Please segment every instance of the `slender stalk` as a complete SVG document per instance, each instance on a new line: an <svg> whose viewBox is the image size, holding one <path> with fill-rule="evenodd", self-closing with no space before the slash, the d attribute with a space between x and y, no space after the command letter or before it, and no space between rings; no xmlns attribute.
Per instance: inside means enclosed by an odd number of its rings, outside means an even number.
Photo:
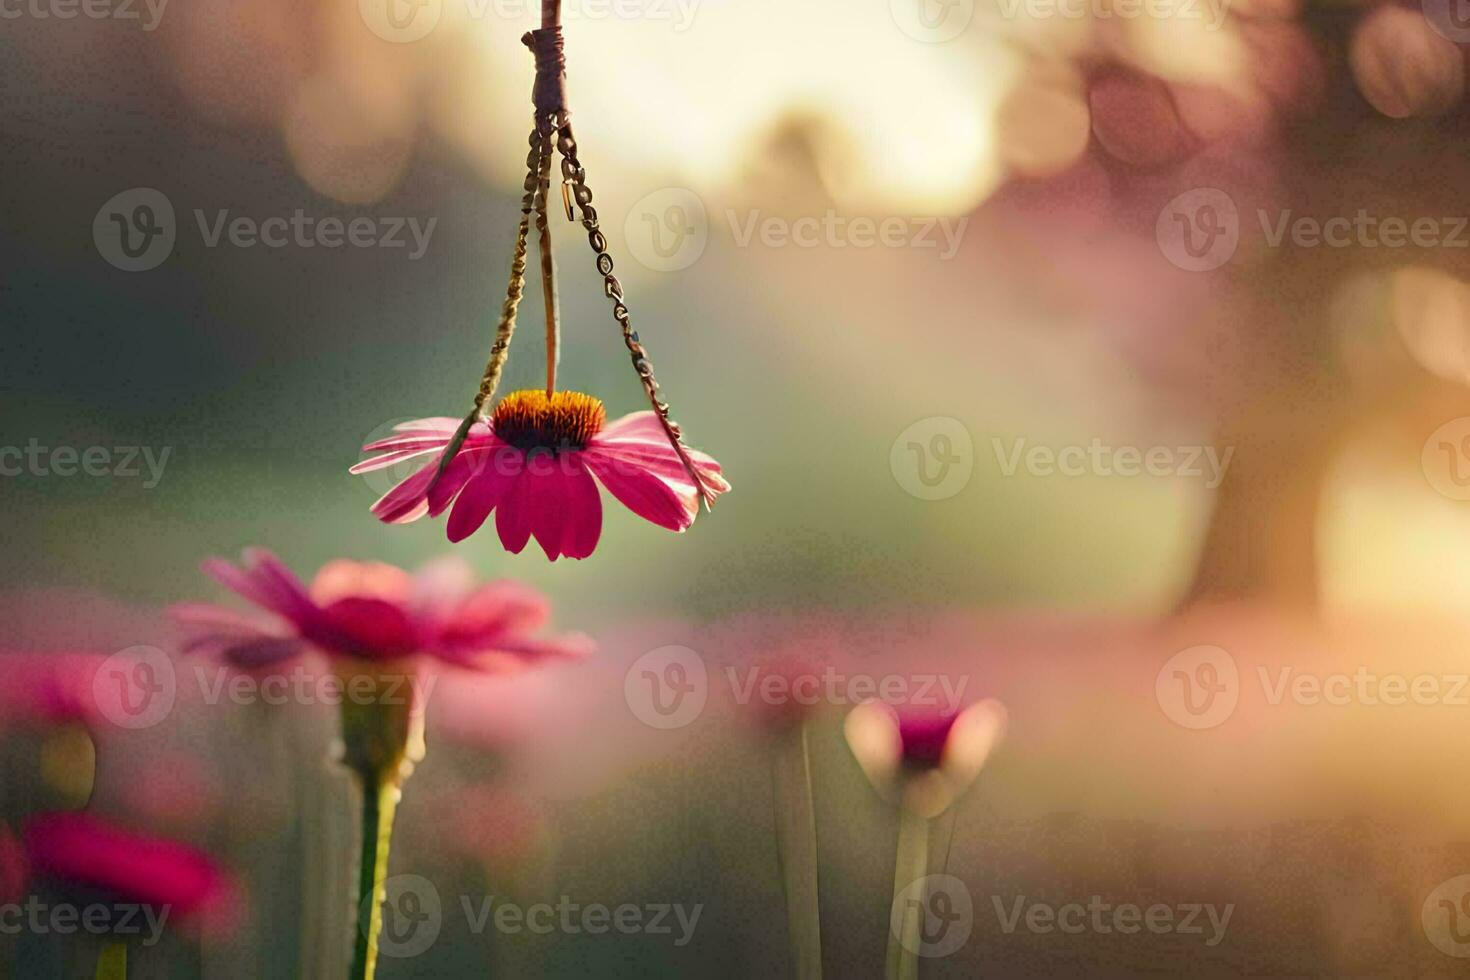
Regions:
<svg viewBox="0 0 1470 980"><path fill-rule="evenodd" d="M389 851L395 810L401 794L397 782L385 774L371 775L364 773L361 779L363 794L361 859L359 869L357 924L353 961L349 976L351 980L372 980L375 974L379 935L381 930L383 890L387 875Z"/></svg>
<svg viewBox="0 0 1470 980"><path fill-rule="evenodd" d="M106 943L99 954L95 974L95 980L126 980L127 974L127 946L124 940L114 940Z"/></svg>
<svg viewBox="0 0 1470 980"><path fill-rule="evenodd" d="M922 918L924 913L923 896L901 899L902 893L928 873L930 820L903 807L900 811L900 823L895 865L893 902L903 904L891 918L885 975L888 980L918 980L918 950L920 946Z"/></svg>
<svg viewBox="0 0 1470 980"><path fill-rule="evenodd" d="M550 150L548 146L541 172L536 223L538 233L546 323L546 395L549 400L554 393L559 352L559 320L558 300L555 279L555 266L551 248L547 215L547 197L549 192ZM561 0L541 0L541 28L545 30L561 26Z"/></svg>
<svg viewBox="0 0 1470 980"><path fill-rule="evenodd" d="M801 723L780 734L774 751L772 774L778 856L787 906L788 928L796 980L820 980L822 973L820 929L818 857L814 804L811 784L807 726Z"/></svg>

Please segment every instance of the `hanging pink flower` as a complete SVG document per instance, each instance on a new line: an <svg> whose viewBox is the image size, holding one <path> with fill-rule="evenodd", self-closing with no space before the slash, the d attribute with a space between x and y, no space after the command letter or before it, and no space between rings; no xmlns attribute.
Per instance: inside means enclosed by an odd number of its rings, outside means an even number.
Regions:
<svg viewBox="0 0 1470 980"><path fill-rule="evenodd" d="M425 515L438 516L452 505L446 536L456 543L476 532L494 510L499 537L506 550L519 554L533 535L551 561L561 556L582 559L594 552L602 529L602 507L598 483L639 517L678 533L688 529L697 515L700 492L653 411L635 412L606 425L602 402L581 392L561 391L551 395L537 390L513 392L499 402L488 420L474 423L446 466L440 463L461 424L456 418L430 418L402 424L397 435L365 445L364 452L381 454L353 466L352 473L364 473L422 457L426 464L375 502L371 510L384 523L408 523ZM709 499L730 489L719 464L705 453L687 451Z"/></svg>
<svg viewBox="0 0 1470 980"><path fill-rule="evenodd" d="M171 610L186 632L185 652L210 653L244 669L262 669L295 658L311 647L332 656L387 663L422 654L452 665L480 669L511 667L547 658L580 656L590 650L590 642L580 635L541 636L540 632L550 619L549 601L537 591L508 579L475 586L468 566L456 561L431 563L414 575L388 564L336 560L321 568L308 590L277 557L263 549L247 549L240 567L218 558L204 562L203 569L216 580L271 615L260 619L208 604L180 604Z"/></svg>
<svg viewBox="0 0 1470 980"><path fill-rule="evenodd" d="M84 890L88 894L100 893L117 902L167 906L171 917L211 931L227 929L232 917L235 895L231 879L209 856L179 841L140 834L111 824L89 813L55 812L40 815L29 822L22 833L31 873L48 876L62 885Z"/></svg>

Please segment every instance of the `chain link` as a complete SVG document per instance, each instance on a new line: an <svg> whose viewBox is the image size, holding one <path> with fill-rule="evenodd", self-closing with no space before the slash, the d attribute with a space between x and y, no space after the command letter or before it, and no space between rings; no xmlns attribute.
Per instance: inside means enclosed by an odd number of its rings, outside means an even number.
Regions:
<svg viewBox="0 0 1470 980"><path fill-rule="evenodd" d="M711 507L713 498L693 462L683 441L680 428L670 417L670 406L663 399L651 364L637 332L632 328L622 286L614 273L614 262L607 249L607 240L600 227L592 193L586 182L586 174L576 155L576 142L571 129L569 114L564 110L556 113L557 131L556 147L562 158L560 163L564 186L570 186L572 199L580 212L581 222L596 258L596 269L603 277L605 294L612 302L612 314L619 326L633 365L642 383L651 406L707 509Z"/></svg>

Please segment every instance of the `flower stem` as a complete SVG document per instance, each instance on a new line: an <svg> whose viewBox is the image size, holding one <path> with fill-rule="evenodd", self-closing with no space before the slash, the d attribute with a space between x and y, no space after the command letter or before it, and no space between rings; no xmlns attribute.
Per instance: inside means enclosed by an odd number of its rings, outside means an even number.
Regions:
<svg viewBox="0 0 1470 980"><path fill-rule="evenodd" d="M893 903L904 903L891 913L885 976L888 980L918 980L918 951L921 941L920 929L923 910L921 903L902 899L903 892L928 873L930 820L903 806L900 810L900 824L895 866Z"/></svg>
<svg viewBox="0 0 1470 980"><path fill-rule="evenodd" d="M774 752L772 774L778 856L787 906L788 928L796 980L820 980L822 973L819 902L818 854L806 724L802 722L781 733Z"/></svg>
<svg viewBox="0 0 1470 980"><path fill-rule="evenodd" d="M381 930L383 890L387 875L389 851L395 810L401 794L397 781L386 773L376 775L362 773L360 782L363 793L361 858L360 862L357 913L357 931L349 980L372 980L375 974L379 935Z"/></svg>
<svg viewBox="0 0 1470 980"><path fill-rule="evenodd" d="M125 941L119 940L107 942L99 953L94 980L126 980L127 974L127 947Z"/></svg>

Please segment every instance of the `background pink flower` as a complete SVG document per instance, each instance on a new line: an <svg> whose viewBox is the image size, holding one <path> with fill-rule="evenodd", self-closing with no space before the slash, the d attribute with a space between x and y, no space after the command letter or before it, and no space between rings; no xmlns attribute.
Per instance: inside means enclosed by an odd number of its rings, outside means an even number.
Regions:
<svg viewBox="0 0 1470 980"><path fill-rule="evenodd" d="M174 606L173 615L186 631L185 651L213 654L247 670L269 667L314 648L331 655L371 660L388 660L422 654L453 665L480 669L505 668L548 657L573 657L590 651L590 641L577 634L538 636L550 618L550 604L542 594L517 582L503 580L475 586L469 567L457 561L430 563L414 575L389 564L336 560L322 567L308 590L271 552L248 549L240 568L218 558L206 562L202 568L225 586L274 616L261 620L205 603Z"/></svg>

